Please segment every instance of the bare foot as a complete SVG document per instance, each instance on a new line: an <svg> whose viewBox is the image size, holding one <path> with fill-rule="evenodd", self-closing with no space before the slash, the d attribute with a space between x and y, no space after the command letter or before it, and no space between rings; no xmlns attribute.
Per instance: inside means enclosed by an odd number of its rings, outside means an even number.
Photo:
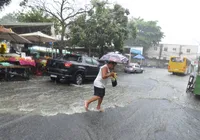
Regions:
<svg viewBox="0 0 200 140"><path fill-rule="evenodd" d="M86 100L84 106L86 111L88 111L88 102Z"/></svg>
<svg viewBox="0 0 200 140"><path fill-rule="evenodd" d="M98 107L96 109L101 112L105 112L104 111L101 107L96 106Z"/></svg>
<svg viewBox="0 0 200 140"><path fill-rule="evenodd" d="M96 109L99 110L102 108L99 106L98 105Z"/></svg>

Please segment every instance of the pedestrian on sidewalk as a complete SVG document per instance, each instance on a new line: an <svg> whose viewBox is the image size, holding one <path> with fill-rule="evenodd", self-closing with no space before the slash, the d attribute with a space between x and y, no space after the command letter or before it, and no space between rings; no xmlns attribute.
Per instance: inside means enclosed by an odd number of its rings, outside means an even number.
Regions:
<svg viewBox="0 0 200 140"><path fill-rule="evenodd" d="M105 90L108 79L109 79L115 76L115 73L110 71L113 71L117 63L112 61L109 61L109 62L101 67L97 76L94 82L94 96L90 99L86 101L85 102L85 108L87 112L88 110L89 104L93 102L98 100L97 109L97 110L102 111L104 111L101 108L101 104L105 95Z"/></svg>

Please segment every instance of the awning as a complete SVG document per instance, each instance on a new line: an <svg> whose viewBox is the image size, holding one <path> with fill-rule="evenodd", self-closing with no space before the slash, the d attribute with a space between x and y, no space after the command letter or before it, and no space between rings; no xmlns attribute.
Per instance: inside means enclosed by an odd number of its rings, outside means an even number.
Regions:
<svg viewBox="0 0 200 140"><path fill-rule="evenodd" d="M146 59L141 55L140 54L135 56L132 58L139 59Z"/></svg>
<svg viewBox="0 0 200 140"><path fill-rule="evenodd" d="M132 54L142 54L142 51L135 49L131 48L130 51Z"/></svg>

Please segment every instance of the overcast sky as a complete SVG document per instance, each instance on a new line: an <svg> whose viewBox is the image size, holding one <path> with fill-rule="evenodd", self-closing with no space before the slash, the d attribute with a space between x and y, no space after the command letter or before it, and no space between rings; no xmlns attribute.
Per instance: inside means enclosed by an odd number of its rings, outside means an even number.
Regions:
<svg viewBox="0 0 200 140"><path fill-rule="evenodd" d="M131 14L131 16L144 18L146 20L157 20L162 28L162 30L165 34L166 37L164 38L162 42L164 43L175 44L197 44L198 41L200 45L200 15L199 17L200 10L199 6L200 4L200 0L110 0L110 1L119 3L120 4L124 7L129 9ZM4 10L1 14L1 16L5 14L6 13L13 12L19 9L19 1L22 1L20 0L12 0L13 2L6 8ZM80 0L84 3L88 1L89 0Z"/></svg>

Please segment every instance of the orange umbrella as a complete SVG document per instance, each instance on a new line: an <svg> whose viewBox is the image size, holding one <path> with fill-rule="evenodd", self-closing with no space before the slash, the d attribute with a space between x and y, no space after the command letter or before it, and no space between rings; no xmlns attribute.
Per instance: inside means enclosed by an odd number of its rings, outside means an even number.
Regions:
<svg viewBox="0 0 200 140"><path fill-rule="evenodd" d="M31 43L31 42L23 37L22 37L15 33L10 29L5 28L2 26L0 26L0 39L11 41L17 43Z"/></svg>
<svg viewBox="0 0 200 140"><path fill-rule="evenodd" d="M11 32L13 31L10 29L5 28L2 26L0 26L0 32L4 33Z"/></svg>

